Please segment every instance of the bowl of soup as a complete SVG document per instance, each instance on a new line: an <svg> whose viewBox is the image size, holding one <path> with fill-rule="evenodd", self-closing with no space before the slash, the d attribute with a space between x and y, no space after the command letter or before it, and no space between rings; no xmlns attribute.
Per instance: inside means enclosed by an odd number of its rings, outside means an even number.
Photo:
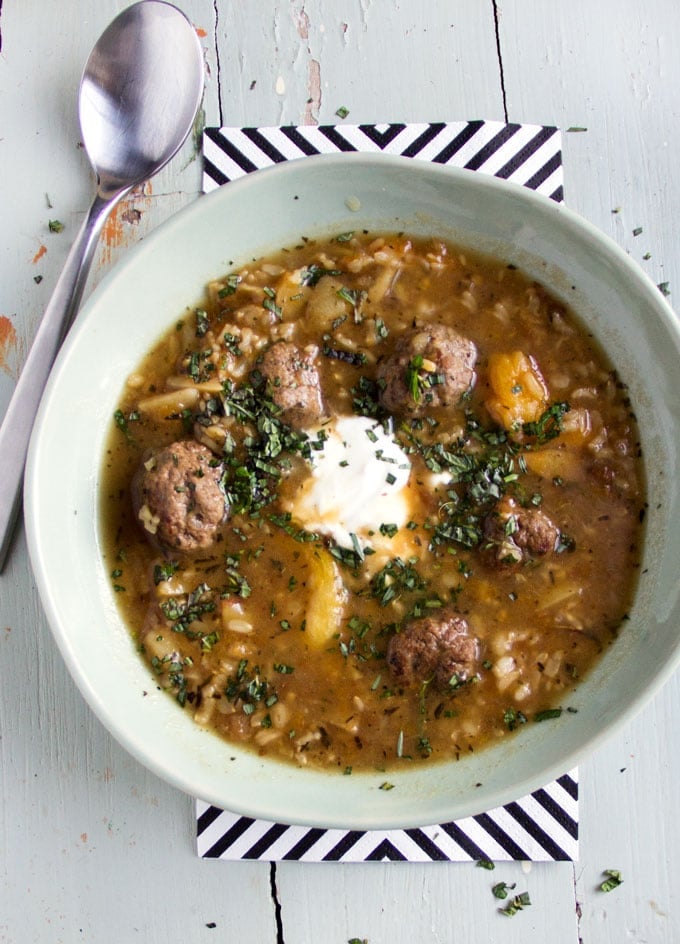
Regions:
<svg viewBox="0 0 680 944"><path fill-rule="evenodd" d="M678 663L677 538L669 524L677 514L679 325L661 293L615 244L566 209L515 185L467 172L392 157L342 155L295 161L227 185L181 212L131 252L94 292L65 343L46 391L30 449L25 504L32 564L54 637L87 702L120 743L150 769L186 792L238 813L289 823L356 828L403 827L447 821L507 803L558 777L639 709Z"/></svg>

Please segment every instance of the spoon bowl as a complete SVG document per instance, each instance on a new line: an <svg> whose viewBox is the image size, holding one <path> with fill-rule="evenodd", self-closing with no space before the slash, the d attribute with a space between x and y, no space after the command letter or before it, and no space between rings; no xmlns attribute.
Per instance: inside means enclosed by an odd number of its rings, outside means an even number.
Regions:
<svg viewBox="0 0 680 944"><path fill-rule="evenodd" d="M47 378L65 335L76 314L95 251L97 240L108 214L125 194L161 170L179 150L194 124L203 93L203 55L195 30L182 12L164 0L141 0L121 12L103 33L89 57L81 80L79 101L80 123L85 147L97 177L97 191L58 280L0 428L0 573L4 566L20 502L23 473L32 427Z"/></svg>
<svg viewBox="0 0 680 944"><path fill-rule="evenodd" d="M124 10L105 30L88 59L80 84L79 109L81 130L86 151L98 177L100 195L104 197L142 182L156 173L173 157L191 129L201 100L203 85L203 60L197 37L184 15L176 7L158 0L145 0Z"/></svg>

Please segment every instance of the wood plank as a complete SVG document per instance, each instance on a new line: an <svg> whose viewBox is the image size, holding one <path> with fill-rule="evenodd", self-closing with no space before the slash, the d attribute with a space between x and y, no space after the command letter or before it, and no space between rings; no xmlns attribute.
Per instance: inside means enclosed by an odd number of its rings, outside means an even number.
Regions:
<svg viewBox="0 0 680 944"><path fill-rule="evenodd" d="M255 7L251 4L220 5L217 28L220 57L220 96L223 124L335 123L339 106L349 108L348 122L422 121L484 117L503 118L491 3L471 4L464 0L428 3L426 17L422 7L412 4L395 4L387 0L363 0L356 4L329 4L319 0L264 0Z"/></svg>
<svg viewBox="0 0 680 944"><path fill-rule="evenodd" d="M391 941L400 942L501 941L505 944L552 941L556 944L577 944L578 938L573 889L574 883L572 863L499 863L492 872L470 863L433 864L377 863L333 865L317 864L284 863L278 870L286 944L306 944L317 937L320 928L329 929L325 939L343 942L356 938L370 942ZM517 886L512 894L528 891L532 904L511 918L500 912L505 903L494 896L491 888L500 880Z"/></svg>
<svg viewBox="0 0 680 944"><path fill-rule="evenodd" d="M679 138L676 89L680 82L680 67L671 38L680 31L680 7L665 0L650 0L645 4L608 0L595 4L553 4L549 18L540 0L500 0L500 37L508 110L511 120L553 122L565 129L575 126L588 129L565 133L564 153L566 202L618 242L656 283L678 284L680 259L676 213L680 203L680 181L676 172ZM680 706L680 680L677 675L633 723L606 744L581 767L581 863L577 873L577 894L582 912L580 931L584 941L618 944L624 940L655 941L680 939L680 897L672 877L680 867L680 826L673 810L680 771L680 756L668 746L674 742ZM606 895L599 890L604 868L621 869L625 885Z"/></svg>

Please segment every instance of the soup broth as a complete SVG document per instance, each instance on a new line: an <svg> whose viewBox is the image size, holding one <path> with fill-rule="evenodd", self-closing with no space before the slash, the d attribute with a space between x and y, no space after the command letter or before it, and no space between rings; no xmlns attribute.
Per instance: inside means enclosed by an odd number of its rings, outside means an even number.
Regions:
<svg viewBox="0 0 680 944"><path fill-rule="evenodd" d="M225 738L281 760L349 772L460 758L522 728L578 709L576 687L624 626L639 569L645 489L638 436L626 390L592 338L564 304L514 266L435 239L344 232L324 242L307 241L213 281L199 307L186 311L126 381L108 445L102 486L105 553L116 600L154 679L197 721Z"/></svg>

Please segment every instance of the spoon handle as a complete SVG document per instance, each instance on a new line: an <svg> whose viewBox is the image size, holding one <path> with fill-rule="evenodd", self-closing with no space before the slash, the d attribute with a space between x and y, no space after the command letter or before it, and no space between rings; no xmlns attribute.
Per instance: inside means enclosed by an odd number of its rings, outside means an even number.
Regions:
<svg viewBox="0 0 680 944"><path fill-rule="evenodd" d="M62 342L77 312L100 232L107 215L125 191L121 191L108 200L97 194L78 233L44 314L0 428L0 574L4 566L20 505L24 466L33 425L48 376Z"/></svg>

